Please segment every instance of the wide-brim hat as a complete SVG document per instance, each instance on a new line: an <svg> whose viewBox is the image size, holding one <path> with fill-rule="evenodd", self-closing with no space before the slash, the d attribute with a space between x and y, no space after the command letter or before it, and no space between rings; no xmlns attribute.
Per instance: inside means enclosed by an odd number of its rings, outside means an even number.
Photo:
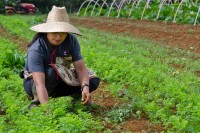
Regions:
<svg viewBox="0 0 200 133"><path fill-rule="evenodd" d="M79 30L69 23L69 17L65 7L59 7L53 6L51 11L49 13L47 17L46 23L42 23L31 27L30 29L34 31L42 33L55 32L66 32L73 33L79 35L81 35L81 32Z"/></svg>

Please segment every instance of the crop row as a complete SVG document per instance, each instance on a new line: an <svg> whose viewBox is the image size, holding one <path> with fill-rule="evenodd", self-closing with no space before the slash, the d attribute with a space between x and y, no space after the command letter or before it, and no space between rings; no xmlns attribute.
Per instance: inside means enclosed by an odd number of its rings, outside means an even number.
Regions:
<svg viewBox="0 0 200 133"><path fill-rule="evenodd" d="M101 131L103 127L100 123L98 119L94 119L92 115L88 112L87 108L83 107L80 102L75 103L75 107L72 106L72 97L63 97L56 99L50 99L50 103L47 105L43 105L37 108L30 110L28 108L30 101L23 88L23 80L19 76L19 72L22 68L24 64L25 58L25 53L19 50L16 44L10 40L0 37L0 53L1 51L0 60L0 108L3 113L0 116L0 132L3 133L9 132L16 133L26 133L24 132L33 133L39 132L46 133L56 133L71 132L75 133L86 132L90 131L91 132ZM18 25L23 24L19 29L15 28L11 34L16 35L21 33L27 37L22 31L28 25L25 23L21 23L20 19L17 21L13 22ZM13 25L8 23L3 26L12 28Z"/></svg>
<svg viewBox="0 0 200 133"><path fill-rule="evenodd" d="M200 69L199 60L193 60L199 58L198 54L191 53L187 51L183 51L169 47L160 47L150 41L123 36L113 35L94 30L79 27L84 36L78 37L82 46L83 55L88 67L93 69L100 77L103 81L108 83L107 89L117 97L121 97L121 100L131 105L132 106L127 107L130 113L135 113L140 116L143 113L147 114L150 119L155 122L161 123L166 127L168 131L179 132L196 132L200 130L199 122L200 124L200 106L199 99L200 101L199 77L194 73ZM34 34L26 28L30 26L30 22L34 23L38 23L42 21L42 17L29 16L29 18L21 16L13 17L10 23L10 17L0 16L1 22L8 30L12 30L13 34L16 34L24 38L24 32L30 35ZM55 119L59 119L57 122L62 125L61 119L68 119L60 116ZM75 118L83 118L78 113ZM13 27L13 23L18 24L18 26ZM7 103L3 106L9 108ZM173 66L185 66L178 68ZM92 118L87 121L93 122ZM88 128L94 129L90 125ZM17 99L22 102L25 100ZM112 112L111 114L116 114L116 112ZM24 120L31 121L28 118ZM95 126L99 129L100 129L100 126ZM77 130L81 131L83 130L78 128ZM2 96L5 92L1 92ZM70 120L73 121L73 120L70 116ZM59 106L63 107L61 103ZM43 116L41 119L45 119L47 121ZM31 36L25 36L28 38ZM6 84L2 88L8 85ZM34 119L40 119L39 117ZM120 108L118 111L121 112ZM57 107L58 105L53 105ZM122 117L118 114L120 118ZM24 31L20 32L20 30Z"/></svg>
<svg viewBox="0 0 200 133"><path fill-rule="evenodd" d="M177 2L173 3L169 0L142 0L136 1L138 0L130 1L122 1L119 3L115 0L111 3L106 3L106 1L92 0L93 1L85 0L79 9L78 13L76 14L83 16L100 16L115 17L119 18L119 17L135 19L142 19L159 20L167 22L174 22L188 24L193 24L195 25L200 23L200 19L199 12L200 10L198 1L194 3L193 1L187 0L181 0L181 2Z"/></svg>

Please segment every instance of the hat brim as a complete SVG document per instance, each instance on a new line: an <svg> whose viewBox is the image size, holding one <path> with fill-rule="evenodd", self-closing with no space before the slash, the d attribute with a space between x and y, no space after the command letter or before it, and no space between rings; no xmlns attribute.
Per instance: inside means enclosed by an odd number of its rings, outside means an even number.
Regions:
<svg viewBox="0 0 200 133"><path fill-rule="evenodd" d="M82 35L80 31L72 25L66 22L51 22L47 23L44 23L33 26L30 28L31 30L42 33L57 32L66 32L73 33L78 35Z"/></svg>

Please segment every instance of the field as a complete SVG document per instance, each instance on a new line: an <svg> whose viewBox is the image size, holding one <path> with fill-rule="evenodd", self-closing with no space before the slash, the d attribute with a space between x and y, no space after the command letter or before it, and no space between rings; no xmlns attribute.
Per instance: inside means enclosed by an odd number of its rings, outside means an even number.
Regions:
<svg viewBox="0 0 200 133"><path fill-rule="evenodd" d="M0 131L3 132L84 132L200 132L200 106L199 102L200 98L199 79L200 74L199 55L200 50L199 45L200 37L199 33L200 29L198 26L187 25L141 20L120 19L100 17L85 17L71 16L71 23L79 28L84 35L79 38L82 48L82 52L87 66L93 69L101 79L101 83L98 90L93 93L94 105L90 107L82 107L78 100L75 108L71 107L71 97L65 97L57 99L51 99L49 106L41 106L32 110L28 110L29 101L22 87L22 80L18 77L18 73L23 63L27 43L32 39L34 33L28 29L31 25L39 23L44 21L45 16L6 16L0 15L0 36L1 56L0 61L1 67L0 90L0 105L1 109L0 118Z"/></svg>

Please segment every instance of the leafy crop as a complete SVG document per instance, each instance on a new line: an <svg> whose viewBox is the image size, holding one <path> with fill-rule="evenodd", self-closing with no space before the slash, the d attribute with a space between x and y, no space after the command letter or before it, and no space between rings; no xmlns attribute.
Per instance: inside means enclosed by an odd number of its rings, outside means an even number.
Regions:
<svg viewBox="0 0 200 133"><path fill-rule="evenodd" d="M108 16L109 9L111 11L109 16L112 17L120 17L125 18L140 19L157 20L161 20L167 22L174 22L188 24L194 24L195 22L196 17L197 17L197 19L196 23L199 24L200 20L200 15L197 16L199 2L197 1L194 5L194 3L190 1L186 1L182 2L179 9L178 8L180 3L176 3L170 4L165 3L162 5L160 0L155 0L150 2L148 6L147 1L143 0L139 1L138 5L136 1L135 5L133 0L130 4L125 4L120 8L115 7L117 6L109 7L105 7L100 10L100 7L94 7L95 6L93 5L89 5L89 7L86 12L86 7L83 7L79 13L80 16L86 15L89 16L98 16L96 15L103 16ZM177 11L177 15L174 21L174 18ZM91 13L93 9L94 8L93 14L91 14Z"/></svg>
<svg viewBox="0 0 200 133"><path fill-rule="evenodd" d="M14 73L18 73L21 69L22 71L23 65L24 67L25 58L23 54L24 53L18 53L20 52L16 50L16 46L14 44L10 44L10 46L7 44L10 43L6 40L2 38L0 38L1 39L1 43L0 43L2 46L1 52L2 54L0 58L0 64L2 68L3 69L6 71L1 71L2 76L7 77L5 73L10 71L9 70L9 69L12 70Z"/></svg>
<svg viewBox="0 0 200 133"><path fill-rule="evenodd" d="M133 106L137 113L142 112L146 112L151 120L161 122L172 131L198 131L200 127L195 124L199 122L198 113L193 113L193 112L198 112L199 104L195 99L200 99L198 94L199 78L193 73L198 70L200 66L189 58L195 57L199 57L199 55L195 55L191 53L168 47L159 47L148 41L143 40L138 43L138 39L132 39L124 37L122 38L110 34L105 37L105 33L98 32L98 34L94 31L83 29L87 33L93 32L91 34L87 34L87 40L84 38L80 38L85 49L83 49L84 56L87 64L90 65L101 78L110 84L107 88L118 97L119 93L124 91L122 90L127 90L123 97L125 101L130 101L134 100ZM110 114L115 114L116 117L109 115L109 119L116 121L124 118L117 114L121 111L116 109ZM185 67L178 70L170 65L173 64L183 64ZM91 38L94 36L98 36L98 38ZM88 48L91 52L86 52ZM192 106L188 105L192 102ZM184 109L187 107L191 109Z"/></svg>
<svg viewBox="0 0 200 133"><path fill-rule="evenodd" d="M131 108L115 108L110 112L106 113L109 120L119 122L124 120L129 117L132 111L139 117L143 111L152 121L161 123L166 127L169 132L196 132L200 131L200 112L199 114L200 106L199 102L200 98L200 92L199 87L200 83L199 77L194 73L200 69L199 60L193 60L200 58L199 54L192 53L175 48L159 46L148 40L141 39L124 36L105 33L91 29L87 29L79 27L83 34L86 34L87 36L78 37L80 42L84 59L88 67L94 70L96 73L103 81L109 83L106 87L113 95L118 96L126 103L131 103ZM75 108L76 112L70 112L64 113L64 105L58 103L66 103L65 105L69 108L70 99L61 100L61 102L54 100L51 102L52 106L50 105L46 107L41 106L37 110L43 110L47 109L47 112L34 110L34 113L29 112L24 105L29 103L26 99L22 86L22 81L15 76L9 75L9 71L6 75L3 71L1 74L5 76L0 79L0 96L2 101L2 105L7 114L0 118L0 122L4 126L0 127L4 133L8 131L16 132L22 129L28 133L28 127L24 127L25 121L32 131L54 132L56 131L49 126L59 129L63 132L67 132L65 124L70 131L74 130L78 132L101 130L102 128L98 122L87 113L77 107ZM13 33L18 33L19 36L23 37L24 33L18 32L18 28L10 28L13 26L8 23L3 23L4 27L11 29ZM2 47L1 52L5 51L5 49L9 49L10 45L6 47L5 43L1 43ZM30 20L29 16L21 23L25 23ZM0 16L0 19L7 20L6 16ZM42 129L34 129L33 125L37 127L41 126ZM24 32L28 32L29 30L22 26ZM86 120L91 126L84 123ZM117 116L113 118L112 113ZM28 118L33 115L37 116L35 117ZM33 32L29 34L33 37ZM13 21L18 20L15 17ZM10 41L3 40L8 43ZM86 115L86 119L82 117ZM34 124L39 121L39 124Z"/></svg>
<svg viewBox="0 0 200 133"><path fill-rule="evenodd" d="M14 52L6 52L3 57L2 60L3 60L2 63L2 67L5 68L9 68L15 72L18 73L23 69L25 61L25 57L19 53L18 52L12 53Z"/></svg>
<svg viewBox="0 0 200 133"><path fill-rule="evenodd" d="M15 133L22 132L27 132L31 133L40 132L56 133L71 132L75 133L86 132L91 131L89 132L101 131L103 127L101 125L98 120L94 119L90 113L83 111L84 107L80 103L75 106L74 111L70 111L72 98L70 97L63 97L55 99L50 99L50 103L47 105L41 105L38 107L31 110L27 109L30 102L28 99L24 89L23 88L23 80L19 77L18 73L13 73L13 69L17 72L22 66L24 62L24 56L21 55L14 44L8 40L4 39L0 37L1 40L0 45L1 56L0 57L0 69L1 67L0 76L1 74L0 81L0 106L6 113L0 117L0 132L11 132ZM10 51L15 51L13 53Z"/></svg>
<svg viewBox="0 0 200 133"><path fill-rule="evenodd" d="M137 115L135 113L134 115L133 108L132 106L134 105L128 104L124 104L119 107L117 107L117 104L116 104L111 111L107 113L107 118L106 116L105 120L111 123L112 122L118 123L122 122L126 119L132 117Z"/></svg>

